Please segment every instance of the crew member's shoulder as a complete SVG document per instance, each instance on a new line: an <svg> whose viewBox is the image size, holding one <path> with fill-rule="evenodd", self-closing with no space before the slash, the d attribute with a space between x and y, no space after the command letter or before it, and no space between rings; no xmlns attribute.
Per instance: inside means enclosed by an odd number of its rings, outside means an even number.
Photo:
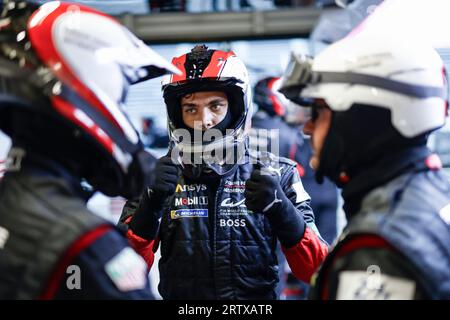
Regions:
<svg viewBox="0 0 450 320"><path fill-rule="evenodd" d="M295 167L296 163L288 158L276 156L275 154L268 152L258 152L258 159L260 163L264 166L270 166L275 167L275 166L279 167L284 166L288 166Z"/></svg>
<svg viewBox="0 0 450 320"><path fill-rule="evenodd" d="M416 207L423 207L423 209L433 209L439 211L444 206L448 205L450 202L450 179L440 170L433 171L426 171L415 173L407 181L402 191L402 196L400 202L401 206L408 206L413 203L414 203Z"/></svg>
<svg viewBox="0 0 450 320"><path fill-rule="evenodd" d="M274 170L279 172L281 176L288 174L296 170L296 163L289 159L283 157L279 157L269 152L263 152L257 151L259 152L254 152L250 154L250 159L255 165L256 163L262 168L266 168L270 170Z"/></svg>

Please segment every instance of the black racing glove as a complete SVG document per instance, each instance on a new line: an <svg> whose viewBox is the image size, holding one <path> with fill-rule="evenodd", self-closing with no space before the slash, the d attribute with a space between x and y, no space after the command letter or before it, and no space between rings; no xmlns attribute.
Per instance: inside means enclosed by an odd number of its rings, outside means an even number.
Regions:
<svg viewBox="0 0 450 320"><path fill-rule="evenodd" d="M152 185L142 194L138 205L129 226L134 233L142 238L150 240L155 238L159 225L159 220L162 214L163 205L166 199L175 192L176 186L179 176L179 172L178 167L174 164L169 156L164 156L157 161L154 172L155 176Z"/></svg>
<svg viewBox="0 0 450 320"><path fill-rule="evenodd" d="M155 169L155 178L152 185L149 186L150 192L155 199L160 200L161 205L167 197L171 195L175 192L176 187L179 177L179 171L178 167L174 164L169 156L164 156L159 159L156 164Z"/></svg>
<svg viewBox="0 0 450 320"><path fill-rule="evenodd" d="M280 184L280 178L277 172L272 172L268 171L264 168L260 169L257 167L252 173L250 178L246 182L246 187L244 195L246 199L245 203L248 209L256 213L262 213L266 215L276 235L284 247L288 248L294 246L303 236L306 226L305 222L302 215L288 198L285 194Z"/></svg>

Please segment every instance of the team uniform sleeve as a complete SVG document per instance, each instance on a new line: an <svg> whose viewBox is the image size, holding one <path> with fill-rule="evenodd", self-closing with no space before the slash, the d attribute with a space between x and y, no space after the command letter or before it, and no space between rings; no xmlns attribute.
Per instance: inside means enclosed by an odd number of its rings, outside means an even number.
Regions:
<svg viewBox="0 0 450 320"><path fill-rule="evenodd" d="M115 229L111 227L101 232L94 230L79 239L71 246L66 254L70 259L62 259L52 276L41 298L48 299L154 299L149 283L147 263L128 245L126 238Z"/></svg>
<svg viewBox="0 0 450 320"><path fill-rule="evenodd" d="M307 283L309 283L313 274L315 273L325 258L328 252L328 245L322 238L315 224L314 214L310 206L311 199L309 195L304 189L299 175L294 166L284 179L283 185L283 189L286 195L295 207L296 214L301 216L305 223L305 227L302 233L291 233L293 237L289 245L286 242L282 243L282 250L294 275L299 279Z"/></svg>
<svg viewBox="0 0 450 320"><path fill-rule="evenodd" d="M119 222L120 227L126 230L126 236L128 240L131 247L138 253L142 256L147 264L148 268L151 269L154 261L154 255L158 248L159 242L158 238L154 239L146 239L136 234L129 226L129 225L133 218L136 210L139 210L139 200L128 200L125 205Z"/></svg>

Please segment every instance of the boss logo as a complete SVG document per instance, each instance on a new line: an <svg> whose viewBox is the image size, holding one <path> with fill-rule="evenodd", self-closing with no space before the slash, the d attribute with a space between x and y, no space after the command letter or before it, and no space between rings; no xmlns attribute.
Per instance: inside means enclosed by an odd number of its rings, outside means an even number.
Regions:
<svg viewBox="0 0 450 320"><path fill-rule="evenodd" d="M244 219L220 219L219 221L220 227L245 227L246 225L246 220Z"/></svg>

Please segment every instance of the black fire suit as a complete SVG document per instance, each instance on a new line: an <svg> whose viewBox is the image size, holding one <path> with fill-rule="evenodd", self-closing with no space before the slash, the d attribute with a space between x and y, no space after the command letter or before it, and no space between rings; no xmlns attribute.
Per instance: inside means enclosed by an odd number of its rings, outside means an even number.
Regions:
<svg viewBox="0 0 450 320"><path fill-rule="evenodd" d="M250 176L254 167L250 162L236 166L234 171L226 176L204 177L194 181L181 174L174 194L166 199L162 214L161 225L157 234L159 222L155 219L151 230L128 230L129 240L151 267L159 241L161 245L161 258L159 264L160 278L159 291L164 299L276 299L275 289L278 281L278 264L276 254L277 238L281 243L286 257L297 276L307 282L327 253L327 245L320 237L314 224L314 216L309 205L309 195L304 191L294 163L289 160L269 155L269 161L262 162L259 166L270 167L281 174L281 185L286 195L295 206L295 212L281 212L277 225L271 225L265 214L249 211L245 204L245 182ZM148 212L149 216L157 216L142 198L139 204L129 201L125 207L121 221L128 225L136 212ZM303 225L297 229L298 216L302 217ZM145 233L145 238L137 236Z"/></svg>

